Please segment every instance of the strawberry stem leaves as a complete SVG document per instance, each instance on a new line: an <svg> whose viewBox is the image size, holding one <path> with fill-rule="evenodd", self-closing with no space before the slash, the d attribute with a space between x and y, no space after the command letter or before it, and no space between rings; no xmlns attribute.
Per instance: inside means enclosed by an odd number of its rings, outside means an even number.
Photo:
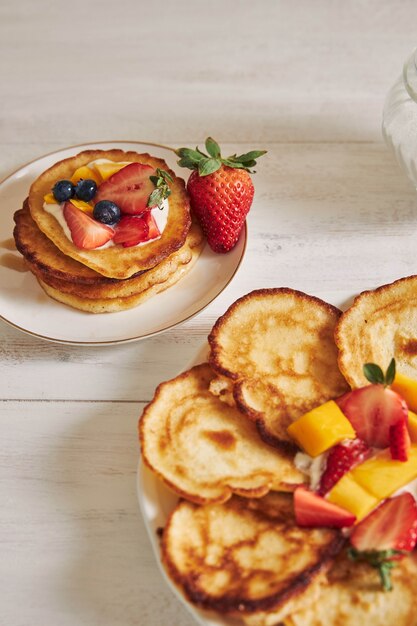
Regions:
<svg viewBox="0 0 417 626"><path fill-rule="evenodd" d="M398 556L404 555L405 551L395 550L385 550L379 551L375 550L369 551L359 551L353 548L349 548L348 553L348 558L356 562L362 561L367 563L372 567L378 570L382 587L386 591L391 591L393 588L391 578L391 570L398 565Z"/></svg>
<svg viewBox="0 0 417 626"><path fill-rule="evenodd" d="M156 175L150 176L150 179L155 186L155 190L150 194L147 204L148 207L153 207L157 206L161 211L163 207L163 200L167 198L171 195L171 191L168 183L173 182L173 178L169 173L157 167L156 171Z"/></svg>
<svg viewBox="0 0 417 626"><path fill-rule="evenodd" d="M364 375L370 383L375 384L381 384L385 386L388 386L392 384L395 378L396 370L396 365L395 360L396 359L392 358L388 367L385 374L384 373L380 366L373 363L368 363L363 366L363 371Z"/></svg>
<svg viewBox="0 0 417 626"><path fill-rule="evenodd" d="M177 165L193 170L197 170L200 176L206 176L218 170L223 165L234 168L247 170L250 173L254 173L252 169L256 164L256 160L267 152L260 150L253 150L247 153L239 155L235 154L224 158L222 157L219 144L212 138L208 137L205 142L206 154L197 147L195 150L187 148L180 148L174 151L180 158Z"/></svg>

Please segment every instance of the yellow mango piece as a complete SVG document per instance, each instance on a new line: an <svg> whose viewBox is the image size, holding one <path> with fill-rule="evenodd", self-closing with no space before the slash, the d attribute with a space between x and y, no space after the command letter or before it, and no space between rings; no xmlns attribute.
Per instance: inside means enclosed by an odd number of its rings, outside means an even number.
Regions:
<svg viewBox="0 0 417 626"><path fill-rule="evenodd" d="M92 214L93 212L93 206L90 204L86 202L79 200L73 197L70 201L72 204L85 213Z"/></svg>
<svg viewBox="0 0 417 626"><path fill-rule="evenodd" d="M313 457L317 456L345 439L354 439L356 434L351 424L334 401L329 401L324 404L312 410L305 414L288 427L287 432L307 454Z"/></svg>
<svg viewBox="0 0 417 626"><path fill-rule="evenodd" d="M404 462L392 459L389 449L383 450L376 455L353 468L350 473L355 481L367 491L379 499L385 499L417 477L417 444L412 444L409 451L408 460Z"/></svg>
<svg viewBox="0 0 417 626"><path fill-rule="evenodd" d="M87 179L94 180L98 186L102 181L102 180L98 172L91 168L87 166L81 166L74 172L71 178L71 183L75 184L81 179Z"/></svg>
<svg viewBox="0 0 417 626"><path fill-rule="evenodd" d="M405 401L410 410L417 411L417 381L397 372L395 376L395 381L391 384L391 388L401 396Z"/></svg>
<svg viewBox="0 0 417 626"><path fill-rule="evenodd" d="M413 443L417 443L417 415L411 411L408 411L408 429L410 436L410 438Z"/></svg>
<svg viewBox="0 0 417 626"><path fill-rule="evenodd" d="M370 493L355 481L350 472L348 472L336 483L326 497L327 500L347 510L356 516L357 521L361 520L369 514L379 504L379 499Z"/></svg>
<svg viewBox="0 0 417 626"><path fill-rule="evenodd" d="M101 177L103 181L107 180L112 175L131 163L131 162L106 162L102 163L94 163L94 167L97 171Z"/></svg>
<svg viewBox="0 0 417 626"><path fill-rule="evenodd" d="M57 204L57 200L54 197L53 193L49 193L45 195L44 196L44 202L48 204Z"/></svg>

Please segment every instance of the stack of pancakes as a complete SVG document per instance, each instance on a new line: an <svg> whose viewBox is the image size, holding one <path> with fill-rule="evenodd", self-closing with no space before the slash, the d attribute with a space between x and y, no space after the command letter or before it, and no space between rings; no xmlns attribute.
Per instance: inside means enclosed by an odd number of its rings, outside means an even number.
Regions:
<svg viewBox="0 0 417 626"><path fill-rule="evenodd" d="M306 411L350 389L345 379L355 375L345 355L360 335L363 353L373 340L373 330L367 335L370 320L377 324L382 308L387 306L387 292L392 294L392 325L400 307L398 283L383 290L384 298L378 306L377 296L364 296L346 314L318 299L290 289L257 290L238 300L217 322L209 336L209 362L198 365L170 381L160 384L138 423L143 463L181 499L166 521L161 540L161 558L169 577L194 606L229 617L239 617L249 626L349 626L363 622L378 626L417 626L417 600L414 578L417 574L417 558L414 554L400 560L392 572L393 592L383 592L377 572L369 564L349 561L345 537L339 530L324 528L300 528L295 523L292 491L307 478L294 465L295 448L286 435L286 427ZM402 304L408 315L402 326L407 328L409 342L417 339L417 325L410 322L417 310L405 297ZM363 314L362 322L352 331L351 318ZM417 276L407 283L417 286ZM334 337L343 348L339 353ZM338 359L344 367L342 375Z"/></svg>
<svg viewBox="0 0 417 626"><path fill-rule="evenodd" d="M14 214L15 225L14 236L17 248L24 257L30 270L46 293L56 300L78 309L93 313L112 312L128 309L175 284L188 273L196 261L204 244L203 236L197 224L191 222L189 204L184 182L175 176L163 160L135 152L90 150L59 162L41 175L33 184L23 207ZM167 223L160 237L144 245L128 247L119 245L93 250L78 249L64 232L57 220L44 209L44 196L49 193L58 180L69 179L77 169L98 159L108 159L115 162L138 162L168 171L172 177Z"/></svg>

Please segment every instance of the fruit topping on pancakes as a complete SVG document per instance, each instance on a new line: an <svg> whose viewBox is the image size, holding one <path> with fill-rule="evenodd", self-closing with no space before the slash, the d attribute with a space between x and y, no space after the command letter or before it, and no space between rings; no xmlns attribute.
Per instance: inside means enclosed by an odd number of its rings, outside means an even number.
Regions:
<svg viewBox="0 0 417 626"><path fill-rule="evenodd" d="M413 549L417 541L417 506L414 493L417 480L416 416L409 412L405 400L396 392L389 388L396 379L396 362L393 358L385 374L376 364L365 364L364 374L371 384L348 392L334 402L328 402L302 416L288 428L288 432L308 456L323 460L323 469L317 486L313 485L308 489L303 486L297 488L294 495L295 516L299 526L344 528L353 547L352 558L365 560L378 569L384 588L390 588L389 571L394 565L392 550L397 560L405 552ZM414 388L415 381L401 379L406 392ZM345 427L343 419L347 419L354 435ZM409 431L409 414L413 425Z"/></svg>
<svg viewBox="0 0 417 626"><path fill-rule="evenodd" d="M161 237L161 232L150 210L156 207L163 209L163 202L171 193L169 185L174 179L164 170L137 162L114 163L105 161L82 166L76 170L70 180L63 179L56 182L52 189L52 193L44 196L45 204L60 203L73 242L79 249L94 250L112 241L112 245L120 244L124 247L136 246ZM89 220L78 214L74 207L89 215Z"/></svg>
<svg viewBox="0 0 417 626"><path fill-rule="evenodd" d="M256 164L256 159L265 154L267 151L253 151L240 155L233 155L226 158L222 157L219 145L210 137L204 142L208 155L198 149L181 148L175 151L180 158L178 164L193 170L188 180L187 189L190 195L191 206L201 226L210 246L215 252L224 253L230 251L236 244L253 200L254 194L254 187L250 176L251 170Z"/></svg>

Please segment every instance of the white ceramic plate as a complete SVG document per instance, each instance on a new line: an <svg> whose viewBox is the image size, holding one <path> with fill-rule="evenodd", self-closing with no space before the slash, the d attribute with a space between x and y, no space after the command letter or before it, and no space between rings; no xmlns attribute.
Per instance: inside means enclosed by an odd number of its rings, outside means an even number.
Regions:
<svg viewBox="0 0 417 626"><path fill-rule="evenodd" d="M164 292L130 310L116 313L92 314L82 312L57 302L46 296L31 273L18 271L20 254L11 250L11 239L14 226L13 213L21 207L32 181L46 169L58 161L73 155L84 149L105 149L117 148L146 152L158 157L162 157L178 175L183 176L187 173L176 165L177 157L171 148L153 144L115 141L74 146L44 156L24 166L0 183L0 309L0 318L17 328L30 334L44 339L61 343L88 345L107 345L138 340L157 334L183 322L200 312L221 293L233 278L242 260L246 245L246 226L238 243L230 253L224 255L216 254L206 245L194 268L184 279Z"/></svg>
<svg viewBox="0 0 417 626"><path fill-rule="evenodd" d="M178 496L172 492L140 460L138 468L137 481L137 490L139 505L154 553L157 562L163 577L166 583L200 626L242 626L242 621L218 615L214 613L200 610L195 607L186 600L167 575L161 563L158 530L164 527L168 517L174 508L178 500ZM205 344L189 365L185 367L184 371L195 365L206 361L207 348Z"/></svg>

